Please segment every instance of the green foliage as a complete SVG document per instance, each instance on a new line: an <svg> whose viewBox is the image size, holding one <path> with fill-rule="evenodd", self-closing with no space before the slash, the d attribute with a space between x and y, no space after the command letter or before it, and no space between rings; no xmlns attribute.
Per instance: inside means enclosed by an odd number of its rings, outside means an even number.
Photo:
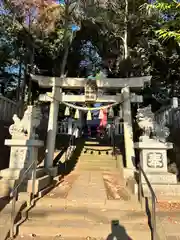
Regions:
<svg viewBox="0 0 180 240"><path fill-rule="evenodd" d="M90 4L90 1L79 1L69 0L67 5L47 4L43 7L40 0L18 0L15 5L15 1L7 1L12 5L4 4L3 8L9 11L7 15L0 15L0 29L1 33L0 46L0 71L4 70L6 66L10 66L21 62L24 66L28 64L32 65L35 64L48 75L54 74L59 76L64 61L66 66L65 71L70 76L76 77L79 73L78 65L82 58L80 51L83 41L90 41L96 46L109 75L113 77L139 76L152 74L152 87L154 94L158 95L160 89L168 95L173 95L175 91L179 92L180 67L179 57L180 49L179 51L180 34L179 30L180 22L180 6L178 2L174 1L157 0L152 4L147 4L147 0L130 0L126 1L114 0L110 0L105 3L96 1L96 5ZM38 10L37 16L28 23L25 20L24 11L31 12L28 4L32 1ZM81 27L80 31L72 34L70 27L71 24L75 24ZM128 58L124 58L125 47L127 44ZM124 11L128 3L128 12ZM37 90L37 85L32 87ZM64 59L65 51L67 56Z"/></svg>
<svg viewBox="0 0 180 240"><path fill-rule="evenodd" d="M154 4L149 5L150 8L157 13L159 19L160 29L157 30L156 33L159 38L164 41L168 40L169 39L173 39L180 43L180 4L175 0L170 1L166 0L156 0Z"/></svg>

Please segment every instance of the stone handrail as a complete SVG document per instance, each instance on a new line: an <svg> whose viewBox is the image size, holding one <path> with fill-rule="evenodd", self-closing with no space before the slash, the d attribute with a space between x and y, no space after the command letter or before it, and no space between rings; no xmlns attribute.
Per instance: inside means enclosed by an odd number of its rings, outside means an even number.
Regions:
<svg viewBox="0 0 180 240"><path fill-rule="evenodd" d="M16 102L13 101L1 95L0 96L0 120L7 121L12 121L12 118L14 114L19 114L19 107Z"/></svg>

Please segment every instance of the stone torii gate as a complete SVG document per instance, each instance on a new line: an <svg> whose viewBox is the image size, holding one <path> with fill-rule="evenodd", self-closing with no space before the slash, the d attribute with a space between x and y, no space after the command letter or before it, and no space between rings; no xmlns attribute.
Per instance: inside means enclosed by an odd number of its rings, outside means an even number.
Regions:
<svg viewBox="0 0 180 240"><path fill-rule="evenodd" d="M126 78L104 78L93 81L96 85L97 91L95 98L93 99L93 103L122 103L122 114L124 122L124 138L125 146L126 164L126 168L133 170L134 169L133 160L135 156L134 151L133 134L132 130L131 107L131 102L143 102L142 96L130 92L137 92L143 88L145 84L150 82L152 76L142 76L144 77ZM45 164L45 168L52 168L53 164L53 160L57 127L57 122L59 107L59 102L68 102L83 103L88 102L86 95L75 95L65 94L64 90L76 90L85 89L88 80L84 78L70 78L50 77L38 75L31 75L32 81L37 82L41 88L52 88L52 92L44 95L40 95L39 100L41 101L50 102L50 106L48 126L47 139L46 151ZM103 95L98 92L98 88L106 91L116 91L115 95Z"/></svg>

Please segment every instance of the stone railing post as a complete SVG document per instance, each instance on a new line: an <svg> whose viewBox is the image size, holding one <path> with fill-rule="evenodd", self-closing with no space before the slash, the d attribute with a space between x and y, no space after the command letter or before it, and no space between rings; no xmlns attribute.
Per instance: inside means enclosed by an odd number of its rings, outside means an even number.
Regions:
<svg viewBox="0 0 180 240"><path fill-rule="evenodd" d="M69 117L68 120L68 134L71 135L72 133L73 126L73 122L71 117Z"/></svg>
<svg viewBox="0 0 180 240"><path fill-rule="evenodd" d="M177 97L173 97L172 100L172 108L178 108L178 98Z"/></svg>

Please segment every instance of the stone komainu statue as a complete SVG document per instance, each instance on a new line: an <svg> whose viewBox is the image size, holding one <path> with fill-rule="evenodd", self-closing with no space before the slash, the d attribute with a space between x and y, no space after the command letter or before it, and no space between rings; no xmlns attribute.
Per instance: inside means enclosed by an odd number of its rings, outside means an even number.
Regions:
<svg viewBox="0 0 180 240"><path fill-rule="evenodd" d="M20 119L15 113L13 117L14 124L10 126L9 131L12 137L12 138L23 139L35 139L38 137L36 133L35 132L37 127L39 126L41 118L41 113L39 109L32 106L28 106L27 110L26 110L22 119Z"/></svg>
<svg viewBox="0 0 180 240"><path fill-rule="evenodd" d="M138 109L136 117L137 122L140 128L143 132L143 134L140 138L140 142L141 141L144 139L149 139L153 137L154 138L162 142L166 142L166 140L170 133L169 134L169 129L165 126L160 126L154 119L154 115L151 111L150 107L148 105L148 107L140 109Z"/></svg>

